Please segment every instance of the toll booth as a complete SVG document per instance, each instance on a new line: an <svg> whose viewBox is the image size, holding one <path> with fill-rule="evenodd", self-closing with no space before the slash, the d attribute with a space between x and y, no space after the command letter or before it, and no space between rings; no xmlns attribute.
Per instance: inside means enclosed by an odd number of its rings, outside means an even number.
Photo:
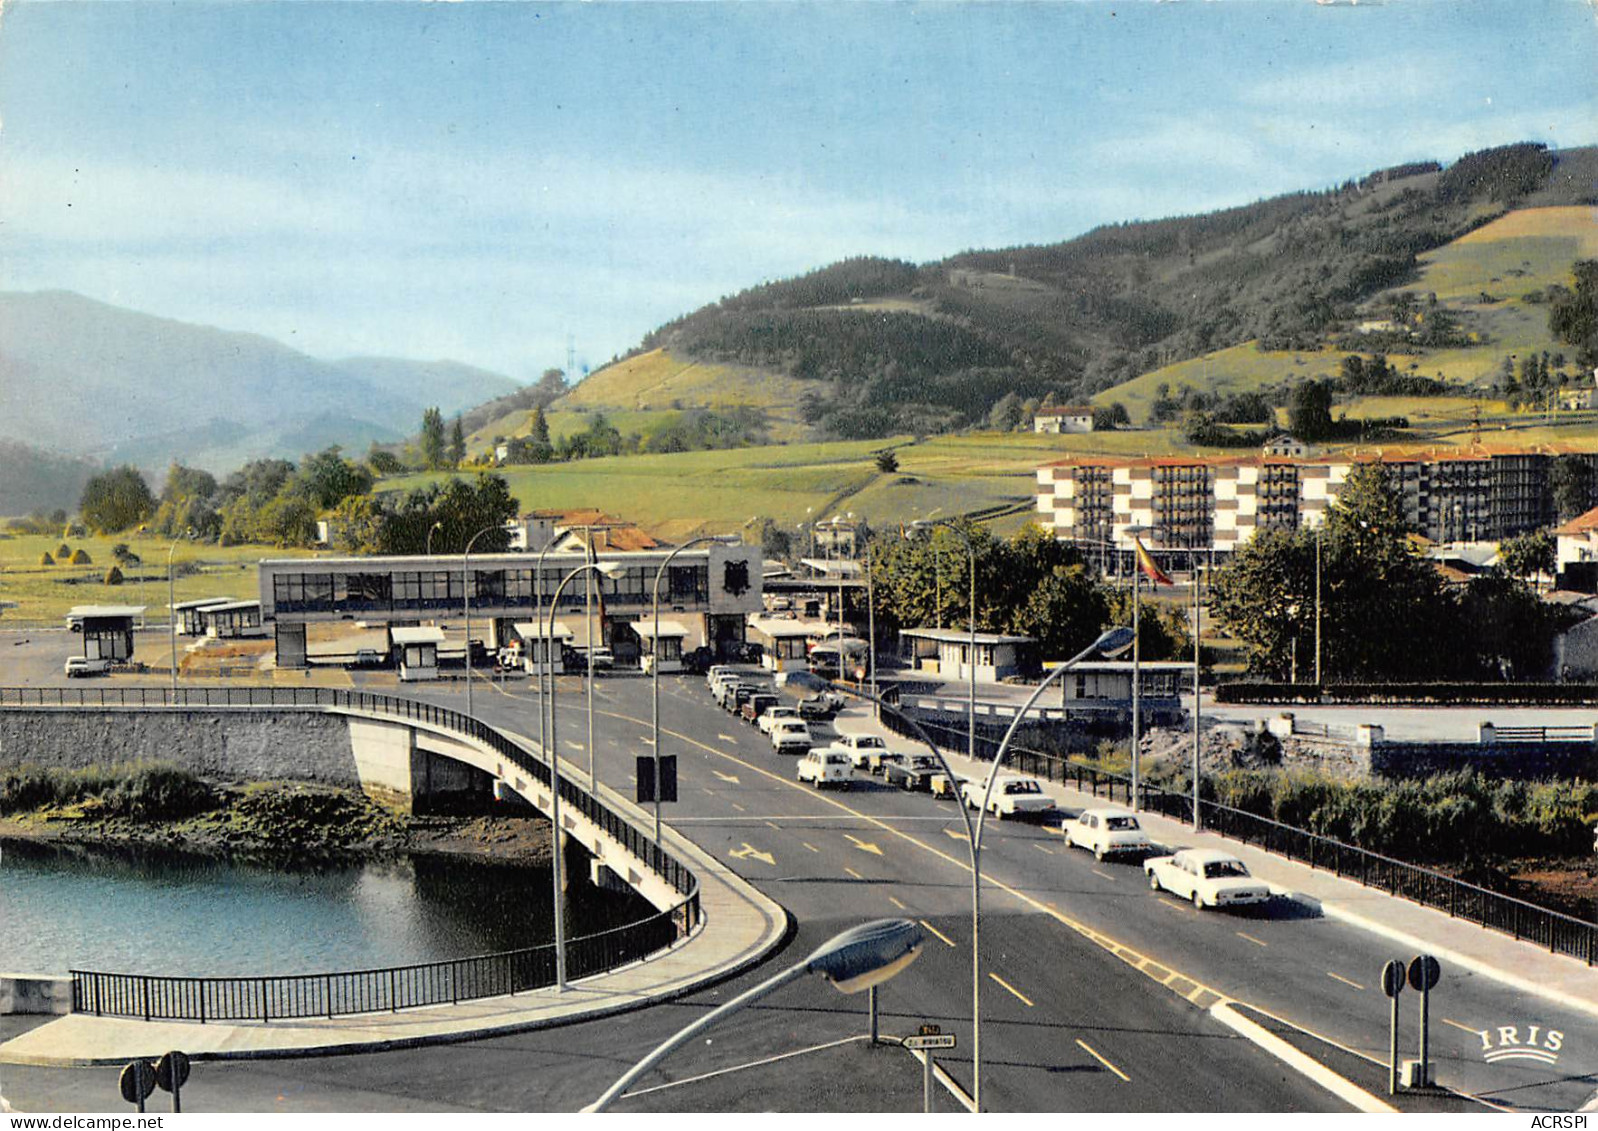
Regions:
<svg viewBox="0 0 1598 1131"><path fill-rule="evenodd" d="M545 647L547 643L554 658L554 670L558 673L564 670L562 657L575 635L568 625L557 619L554 624L552 640L546 641L542 638L549 630L549 625L532 622L515 622L513 628L521 644L521 657L525 671L529 674L536 675L549 670Z"/></svg>
<svg viewBox="0 0 1598 1131"><path fill-rule="evenodd" d="M658 648L651 649L650 643L655 634L655 623L651 616L630 624L630 628L641 640L640 658L642 670L647 673L652 671L654 658L652 651L658 654L660 673L680 672L683 668L683 646L688 634L687 628L674 620L661 619L659 623Z"/></svg>
<svg viewBox="0 0 1598 1131"><path fill-rule="evenodd" d="M399 679L406 682L438 679L438 653L445 639L443 630L435 626L392 627L390 634L392 650L397 651L399 662Z"/></svg>
<svg viewBox="0 0 1598 1131"><path fill-rule="evenodd" d="M84 656L91 659L109 659L116 663L128 662L134 652L133 629L135 621L143 616L147 606L79 606L71 609L66 618L70 630L81 635Z"/></svg>
<svg viewBox="0 0 1598 1131"><path fill-rule="evenodd" d="M200 613L202 609L229 603L231 599L226 597L210 597L178 602L170 607L177 626L177 634L184 636L196 636L204 633L204 626Z"/></svg>

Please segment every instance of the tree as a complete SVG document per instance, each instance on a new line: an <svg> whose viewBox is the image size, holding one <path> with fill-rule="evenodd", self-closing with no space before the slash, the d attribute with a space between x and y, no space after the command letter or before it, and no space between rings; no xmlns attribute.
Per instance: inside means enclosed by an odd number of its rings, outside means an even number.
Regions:
<svg viewBox="0 0 1598 1131"><path fill-rule="evenodd" d="M1007 393L995 403L990 411L988 419L989 427L995 431L1008 432L1014 431L1019 426L1022 415L1022 400L1014 392Z"/></svg>
<svg viewBox="0 0 1598 1131"><path fill-rule="evenodd" d="M291 494L277 497L261 508L256 515L252 538L269 542L281 547L310 545L317 539L316 511L306 498Z"/></svg>
<svg viewBox="0 0 1598 1131"><path fill-rule="evenodd" d="M529 417L528 446L529 461L535 463L545 463L554 457L554 448L544 410L541 406L533 409Z"/></svg>
<svg viewBox="0 0 1598 1131"><path fill-rule="evenodd" d="M43 567L54 566L55 560L52 556L49 551L42 551L39 561L39 565Z"/></svg>
<svg viewBox="0 0 1598 1131"><path fill-rule="evenodd" d="M1316 441L1330 436L1334 427L1330 411L1332 402L1331 390L1324 382L1309 380L1300 383L1294 390L1289 410L1289 429L1297 438L1308 441Z"/></svg>
<svg viewBox="0 0 1598 1131"><path fill-rule="evenodd" d="M875 466L880 473L890 474L899 471L899 461L895 452L891 449L885 449L875 454Z"/></svg>
<svg viewBox="0 0 1598 1131"><path fill-rule="evenodd" d="M1555 456L1549 473L1554 503L1559 521L1563 522L1582 514L1590 507L1592 495L1588 463L1580 455L1563 454Z"/></svg>
<svg viewBox="0 0 1598 1131"><path fill-rule="evenodd" d="M791 532L778 525L774 520L768 517L763 517L759 520L758 527L763 557L773 560L790 560L794 555L793 536Z"/></svg>
<svg viewBox="0 0 1598 1131"><path fill-rule="evenodd" d="M202 469L190 468L173 461L169 466L161 496L161 502L177 503L194 498L209 500L218 492L218 483L214 476Z"/></svg>
<svg viewBox="0 0 1598 1131"><path fill-rule="evenodd" d="M1556 544L1552 534L1546 527L1507 539L1499 543L1498 552L1501 566L1510 576L1523 579L1539 573L1553 573L1556 566Z"/></svg>
<svg viewBox="0 0 1598 1131"><path fill-rule="evenodd" d="M548 368L542 374L535 386L538 407L544 407L565 394L569 389L564 371L558 368Z"/></svg>
<svg viewBox="0 0 1598 1131"><path fill-rule="evenodd" d="M386 449L379 447L374 441L369 449L366 459L367 465L376 476L388 476L401 474L405 469L399 458L394 454Z"/></svg>
<svg viewBox="0 0 1598 1131"><path fill-rule="evenodd" d="M218 490L218 502L223 505L244 497L252 509L262 506L278 495L295 471L295 465L290 461L278 459L259 459L247 463L226 477Z"/></svg>
<svg viewBox="0 0 1598 1131"><path fill-rule="evenodd" d="M134 526L148 518L155 511L156 501L141 473L133 467L125 465L91 478L84 488L78 509L88 527L103 533L116 533Z"/></svg>
<svg viewBox="0 0 1598 1131"><path fill-rule="evenodd" d="M317 511L325 511L334 507L345 498L363 494L370 490L374 482L372 472L365 467L343 458L340 446L335 444L317 453L304 457L289 490L304 497Z"/></svg>
<svg viewBox="0 0 1598 1131"><path fill-rule="evenodd" d="M70 560L72 565L85 565L92 564L92 560L89 554L81 547L73 553Z"/></svg>
<svg viewBox="0 0 1598 1131"><path fill-rule="evenodd" d="M421 427L420 442L422 461L427 470L439 470L444 464L447 456L444 420L439 409L435 405L424 410Z"/></svg>
<svg viewBox="0 0 1598 1131"><path fill-rule="evenodd" d="M1114 402L1108 406L1096 407L1093 412L1093 427L1095 431L1108 431L1131 425L1130 417L1126 406L1120 402Z"/></svg>
<svg viewBox="0 0 1598 1131"><path fill-rule="evenodd" d="M451 466L458 468L465 459L467 451L461 416L457 414L452 424L448 453L448 458Z"/></svg>
<svg viewBox="0 0 1598 1131"><path fill-rule="evenodd" d="M1549 313L1549 329L1560 342L1576 347L1576 363L1589 371L1598 365L1598 259L1578 260L1573 266L1575 292L1560 288L1553 293Z"/></svg>

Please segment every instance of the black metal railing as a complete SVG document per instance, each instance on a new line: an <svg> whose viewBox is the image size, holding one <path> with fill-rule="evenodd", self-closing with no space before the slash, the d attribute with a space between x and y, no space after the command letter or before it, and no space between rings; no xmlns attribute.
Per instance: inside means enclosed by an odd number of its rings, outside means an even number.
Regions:
<svg viewBox="0 0 1598 1131"><path fill-rule="evenodd" d="M1201 827L1449 914L1594 965L1598 958L1598 924L1462 881L1448 875L1207 799L1199 800ZM1132 786L1129 777L1056 755L1011 745L1008 764L1032 776L1069 785L1093 796L1131 804ZM1139 781L1137 790L1141 808L1191 823L1194 798ZM926 734L943 749L961 754L966 750L968 731L923 721ZM978 758L992 760L1000 742L979 732L975 746ZM911 727L885 711L882 723L905 737L918 738Z"/></svg>
<svg viewBox="0 0 1598 1131"><path fill-rule="evenodd" d="M189 978L73 971L74 1009L101 1014L187 1020L266 1020L387 1010L459 1001L551 985L554 981L553 944L522 950L410 966L353 972L242 978ZM403 697L342 689L254 687L192 688L129 687L63 688L0 688L0 707L145 708L256 708L358 711L398 718L453 732L485 745L538 783L550 785L550 768L542 758L497 729L457 710ZM559 782L561 800L684 897L673 907L638 922L567 942L568 976L584 977L649 955L689 935L700 923L700 889L694 872L623 815L562 776Z"/></svg>

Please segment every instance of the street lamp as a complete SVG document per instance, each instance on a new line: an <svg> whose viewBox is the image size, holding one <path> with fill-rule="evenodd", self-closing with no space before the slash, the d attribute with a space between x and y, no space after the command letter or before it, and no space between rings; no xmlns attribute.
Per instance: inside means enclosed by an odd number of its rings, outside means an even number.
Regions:
<svg viewBox="0 0 1598 1131"><path fill-rule="evenodd" d="M667 568L677 555L693 546L713 544L735 544L739 539L729 535L713 535L694 539L672 550L657 569L653 585L653 618L654 628L650 647L651 669L653 774L654 778L654 839L657 845L661 842L660 750L661 735L659 711L659 675L660 587Z"/></svg>
<svg viewBox="0 0 1598 1131"><path fill-rule="evenodd" d="M911 524L913 529L919 531L929 531L939 527L951 530L961 538L968 555L970 570L968 668L968 758L975 760L975 695L977 655L976 650L976 563L974 548L968 535L961 526L948 519L934 520L919 520Z"/></svg>
<svg viewBox="0 0 1598 1131"><path fill-rule="evenodd" d="M564 903L561 838L563 834L560 813L560 782L556 706L557 681L552 678L549 705L549 742L546 750L549 760L551 795L551 819L553 828L552 853L554 900L556 975L556 991L564 991L566 983ZM622 566L617 562L584 563L566 575L555 589L548 617L548 632L546 640L553 641L554 621L561 594L569 582L581 575L597 573L610 577L621 571ZM589 690L589 710L593 709L592 686Z"/></svg>
<svg viewBox="0 0 1598 1131"><path fill-rule="evenodd" d="M1130 765L1131 783L1131 809L1138 812L1140 798L1139 783L1141 711L1140 646L1140 590L1141 562L1135 561L1132 570L1133 587L1132 594L1132 643L1133 655L1131 733L1131 761ZM1137 538L1152 532L1153 528L1142 525L1127 526L1124 533L1134 539L1134 546L1138 545Z"/></svg>
<svg viewBox="0 0 1598 1131"><path fill-rule="evenodd" d="M925 935L920 925L908 919L886 919L865 923L843 932L826 941L801 962L756 985L680 1030L631 1068L583 1111L603 1112L637 1080L676 1049L723 1018L810 974L819 974L841 992L850 994L875 987L900 973L920 955Z"/></svg>
<svg viewBox="0 0 1598 1131"><path fill-rule="evenodd" d="M174 559L175 548L180 542L191 539L194 535L194 530L188 529L182 538L175 539L169 548L168 563L169 599L169 626L171 669L171 680L174 705L176 702L176 695L178 683L176 614L175 607Z"/></svg>
<svg viewBox="0 0 1598 1131"><path fill-rule="evenodd" d="M470 589L469 558L472 547L480 536L492 530L499 530L503 527L498 524L491 524L474 533L467 543L464 551L462 572L465 625L465 638L467 689L467 713L470 717L473 713L473 687L472 652L470 632L471 625L470 614Z"/></svg>
<svg viewBox="0 0 1598 1131"><path fill-rule="evenodd" d="M433 523L429 528L426 535L425 546L425 555L431 557L431 550L430 545L433 532L442 528L443 524L441 520Z"/></svg>

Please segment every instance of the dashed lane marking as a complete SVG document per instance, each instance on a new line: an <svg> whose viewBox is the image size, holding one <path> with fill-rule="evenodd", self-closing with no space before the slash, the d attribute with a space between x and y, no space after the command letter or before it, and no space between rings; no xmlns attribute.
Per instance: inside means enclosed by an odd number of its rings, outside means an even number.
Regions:
<svg viewBox="0 0 1598 1131"><path fill-rule="evenodd" d="M865 880L865 877L853 869L846 866L843 870L855 879Z"/></svg>
<svg viewBox="0 0 1598 1131"><path fill-rule="evenodd" d="M1441 1018L1442 1022L1462 1031L1469 1033L1473 1035L1480 1036L1482 1030L1476 1029L1448 1018Z"/></svg>
<svg viewBox="0 0 1598 1131"><path fill-rule="evenodd" d="M1327 976L1351 987L1357 990L1363 991L1366 987L1361 984L1336 973L1327 970Z"/></svg>
<svg viewBox="0 0 1598 1131"><path fill-rule="evenodd" d="M918 920L923 927L951 948L956 948L957 944L945 934L924 919Z"/></svg>
<svg viewBox="0 0 1598 1131"><path fill-rule="evenodd" d="M735 775L729 775L713 769L712 774L722 781L731 784L740 784L740 779Z"/></svg>
<svg viewBox="0 0 1598 1131"><path fill-rule="evenodd" d="M770 820L762 822L772 829L780 831L780 826Z"/></svg>
<svg viewBox="0 0 1598 1131"><path fill-rule="evenodd" d="M995 982L1029 1007L1033 1007L1035 1003L1029 998L1006 981L995 972L989 971L989 977Z"/></svg>
<svg viewBox="0 0 1598 1131"><path fill-rule="evenodd" d="M801 842L804 848L814 853L819 853L819 849L807 842Z"/></svg>
<svg viewBox="0 0 1598 1131"><path fill-rule="evenodd" d="M905 904L896 898L890 895L888 898L890 902L894 904L894 906L901 910L908 910Z"/></svg>
<svg viewBox="0 0 1598 1131"><path fill-rule="evenodd" d="M720 740L730 743L736 744L738 740L734 737L719 733L717 736Z"/></svg>
<svg viewBox="0 0 1598 1131"><path fill-rule="evenodd" d="M1083 1040L1077 1039L1076 1044L1089 1054L1103 1066L1118 1077L1124 1082L1130 1083L1130 1078L1120 1069Z"/></svg>
<svg viewBox="0 0 1598 1131"><path fill-rule="evenodd" d="M1045 846L1034 843L1033 847L1044 854L1053 855L1053 850Z"/></svg>
<svg viewBox="0 0 1598 1131"><path fill-rule="evenodd" d="M1160 897L1158 902L1166 906L1179 911L1188 911L1192 909L1188 905L1175 902L1165 897Z"/></svg>
<svg viewBox="0 0 1598 1131"><path fill-rule="evenodd" d="M1240 937L1263 948L1269 946L1266 942L1244 932L1236 930L1235 934Z"/></svg>
<svg viewBox="0 0 1598 1131"><path fill-rule="evenodd" d="M739 812L745 812L747 811L744 806L735 802L731 802L732 807Z"/></svg>
<svg viewBox="0 0 1598 1131"><path fill-rule="evenodd" d="M1096 868L1090 870L1095 874L1108 880L1114 881L1115 877Z"/></svg>

